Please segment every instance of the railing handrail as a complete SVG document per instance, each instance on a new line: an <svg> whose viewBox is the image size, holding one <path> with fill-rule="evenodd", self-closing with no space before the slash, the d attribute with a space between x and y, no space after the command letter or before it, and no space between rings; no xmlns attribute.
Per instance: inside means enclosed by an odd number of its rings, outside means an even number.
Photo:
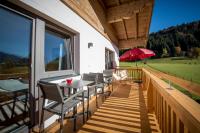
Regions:
<svg viewBox="0 0 200 133"><path fill-rule="evenodd" d="M196 102L194 101L190 98L174 88L172 89L168 89L169 87L169 85L165 82L149 72L146 69L142 68L143 74L144 75L149 77L150 79L151 84L155 87L152 88L155 89L161 94L163 98L167 103L176 114L177 116L189 130L191 132L200 132L200 105Z"/></svg>
<svg viewBox="0 0 200 133"><path fill-rule="evenodd" d="M140 67L119 67L115 69L118 70L127 70L125 69L130 70L142 70L142 68Z"/></svg>
<svg viewBox="0 0 200 133"><path fill-rule="evenodd" d="M121 72L125 70L126 72L125 71L127 78L124 79L128 80L131 80L137 82L141 82L142 80L142 69L140 68L135 68L131 67L133 68L129 67L131 68L117 68L115 69L115 73L119 74L121 77L120 72L121 70ZM123 73L122 75L124 75Z"/></svg>

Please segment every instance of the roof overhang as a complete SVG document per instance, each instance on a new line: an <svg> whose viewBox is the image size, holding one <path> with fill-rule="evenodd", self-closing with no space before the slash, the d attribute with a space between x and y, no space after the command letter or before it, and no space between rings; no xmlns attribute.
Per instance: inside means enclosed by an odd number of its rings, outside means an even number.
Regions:
<svg viewBox="0 0 200 133"><path fill-rule="evenodd" d="M140 46L144 46L145 48L148 39L149 29L150 26L153 9L154 4L154 0L61 0L65 3L80 16L96 29L103 35L109 39L117 45L119 49L124 49L136 47Z"/></svg>

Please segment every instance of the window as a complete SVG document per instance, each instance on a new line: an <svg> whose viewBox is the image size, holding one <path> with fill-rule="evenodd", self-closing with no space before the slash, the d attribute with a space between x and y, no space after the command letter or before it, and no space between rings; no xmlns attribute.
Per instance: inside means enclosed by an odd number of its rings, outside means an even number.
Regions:
<svg viewBox="0 0 200 133"><path fill-rule="evenodd" d="M55 33L49 30L46 30L45 35L45 47L44 51L45 69L46 73L48 71L54 71L67 70L71 70L72 68L72 44L71 46L72 41L71 36L67 35L63 35L61 34Z"/></svg>
<svg viewBox="0 0 200 133"><path fill-rule="evenodd" d="M30 66L31 62L30 57L31 53L32 31L33 20L25 16L12 11L9 9L5 8L0 5L0 106L1 104L0 113L0 124L1 122L0 131L2 133L7 132L11 132L25 125L28 126L29 122L29 110L30 105L28 100L30 77Z"/></svg>
<svg viewBox="0 0 200 133"><path fill-rule="evenodd" d="M113 63L114 59L114 55L113 51L106 49L105 50L105 69L112 69L114 64Z"/></svg>

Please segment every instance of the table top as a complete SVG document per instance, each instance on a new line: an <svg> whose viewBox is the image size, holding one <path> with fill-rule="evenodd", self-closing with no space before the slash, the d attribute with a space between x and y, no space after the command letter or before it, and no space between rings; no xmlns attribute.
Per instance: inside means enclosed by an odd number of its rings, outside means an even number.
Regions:
<svg viewBox="0 0 200 133"><path fill-rule="evenodd" d="M23 83L18 80L14 79L10 79L6 80L0 80L0 90L3 91L8 92L12 92L19 91L28 90L29 84Z"/></svg>
<svg viewBox="0 0 200 133"><path fill-rule="evenodd" d="M94 84L94 81L79 80L73 80L71 84L68 84L64 81L59 84L61 86L67 88L82 88L82 87Z"/></svg>

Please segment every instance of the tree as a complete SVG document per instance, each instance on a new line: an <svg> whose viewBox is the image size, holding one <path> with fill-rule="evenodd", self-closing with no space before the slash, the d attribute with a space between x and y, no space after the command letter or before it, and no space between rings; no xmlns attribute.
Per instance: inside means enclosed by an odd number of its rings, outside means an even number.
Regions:
<svg viewBox="0 0 200 133"><path fill-rule="evenodd" d="M178 56L182 55L181 54L181 47L180 46L176 46L175 49L177 57Z"/></svg>
<svg viewBox="0 0 200 133"><path fill-rule="evenodd" d="M147 43L147 48L155 51L157 59L158 58L159 58L166 54L167 51L168 53L168 55L171 56L176 56L176 54L179 55L184 51L189 53L189 50L191 53L191 48L196 47L200 47L200 21L196 21L198 22L193 22L191 23L174 26L170 27L155 33L153 33L149 35L149 39Z"/></svg>
<svg viewBox="0 0 200 133"><path fill-rule="evenodd" d="M193 58L198 58L200 54L200 48L196 47L194 47L191 49L192 55Z"/></svg>

